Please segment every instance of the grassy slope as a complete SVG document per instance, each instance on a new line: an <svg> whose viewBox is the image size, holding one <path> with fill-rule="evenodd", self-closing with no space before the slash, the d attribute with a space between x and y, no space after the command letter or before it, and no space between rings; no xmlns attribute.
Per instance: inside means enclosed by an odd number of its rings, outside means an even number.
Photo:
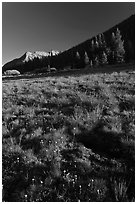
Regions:
<svg viewBox="0 0 137 204"><path fill-rule="evenodd" d="M3 201L134 201L134 158L135 102L134 98L135 94L135 90L134 71L108 74L85 75L81 76L51 77L27 80L27 79L7 81L3 82L3 182Z"/></svg>

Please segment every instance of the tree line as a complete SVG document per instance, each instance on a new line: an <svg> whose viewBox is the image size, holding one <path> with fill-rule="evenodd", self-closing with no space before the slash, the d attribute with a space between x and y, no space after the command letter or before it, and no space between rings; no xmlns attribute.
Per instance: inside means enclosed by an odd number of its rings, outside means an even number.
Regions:
<svg viewBox="0 0 137 204"><path fill-rule="evenodd" d="M71 69L76 68L82 68L89 64L93 66L97 66L100 65L102 66L106 64L113 64L125 62L127 63L131 61L135 61L135 15L132 15L132 16L122 22L116 26L113 27L101 34L100 34L95 37L84 42L64 52L59 54L58 56L52 57L51 64L51 66L55 66L58 69L62 69L65 67L70 67Z"/></svg>
<svg viewBox="0 0 137 204"><path fill-rule="evenodd" d="M88 43L88 45L76 47L74 47L71 49L59 54L59 55L47 57L41 61L45 67L49 66L51 67L55 67L58 69L62 69L66 67L70 67L71 69L80 68L82 69L83 67L91 65L89 66L93 67L92 66L96 67L100 65L102 66L108 64L123 63L125 59L125 57L124 40L122 40L122 36L118 27L115 33L113 31L111 38L111 42L109 46L107 45L104 34L100 34L95 37L91 39L90 43Z"/></svg>
<svg viewBox="0 0 137 204"><path fill-rule="evenodd" d="M50 67L54 67L58 70L61 70L66 68L73 69L82 69L85 67L94 67L103 66L109 64L116 64L126 62L129 60L127 57L128 56L125 49L125 43L123 39L120 31L117 27L116 31L111 33L111 37L108 44L105 38L105 35L102 33L94 37L90 40L77 46L58 54L53 56L51 51L50 55L46 57L41 58L43 59L36 58L32 61L25 62L25 66L19 66L17 70L24 72L27 70L27 72L30 72L35 70L37 73L47 71ZM131 48L130 52L133 49Z"/></svg>

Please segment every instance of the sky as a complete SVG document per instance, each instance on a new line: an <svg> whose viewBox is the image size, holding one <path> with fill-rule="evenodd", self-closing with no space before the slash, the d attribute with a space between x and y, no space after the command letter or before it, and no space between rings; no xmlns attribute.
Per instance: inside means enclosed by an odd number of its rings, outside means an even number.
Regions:
<svg viewBox="0 0 137 204"><path fill-rule="evenodd" d="M19 57L22 56L25 52L30 51L47 51L54 50L63 51L81 43L86 40L91 38L96 35L105 31L124 20L133 14L135 14L135 3L131 2L130 3L126 2L101 2L103 3L97 2L45 2L3 2L2 5L2 62L3 66L6 62Z"/></svg>

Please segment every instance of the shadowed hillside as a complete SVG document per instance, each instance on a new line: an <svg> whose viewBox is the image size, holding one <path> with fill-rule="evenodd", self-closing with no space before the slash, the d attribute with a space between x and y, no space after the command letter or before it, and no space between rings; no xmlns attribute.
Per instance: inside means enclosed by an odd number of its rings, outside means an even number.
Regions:
<svg viewBox="0 0 137 204"><path fill-rule="evenodd" d="M117 28L119 28L121 32L122 36L122 38L124 41L124 46L126 53L125 58L126 62L128 62L132 60L134 61L135 59L135 15L132 15L132 16L122 22L111 28L103 33L107 44L110 45L111 41L111 36L112 32L116 31ZM58 67L63 67L67 65L70 65L70 60L71 62L74 56L77 51L80 53L84 54L85 50L88 53L90 53L91 49L91 41L92 39L95 40L95 37L92 38L82 43L60 54L58 58L56 58L58 62L59 57L61 61L62 58L62 66L58 63L57 62ZM90 57L90 54L89 55Z"/></svg>

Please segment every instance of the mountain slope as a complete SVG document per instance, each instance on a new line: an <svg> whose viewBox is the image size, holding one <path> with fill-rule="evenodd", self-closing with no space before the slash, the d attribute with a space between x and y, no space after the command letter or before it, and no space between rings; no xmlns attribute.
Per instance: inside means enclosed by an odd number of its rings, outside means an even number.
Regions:
<svg viewBox="0 0 137 204"><path fill-rule="evenodd" d="M14 59L11 61L7 63L3 66L3 72L7 70L8 69L15 69L20 66L25 66L25 63L32 62L36 59L40 59L39 60L52 55L53 56L58 54L60 52L56 51L52 50L54 51L49 52L39 51L31 52L29 51L27 52L19 58Z"/></svg>

